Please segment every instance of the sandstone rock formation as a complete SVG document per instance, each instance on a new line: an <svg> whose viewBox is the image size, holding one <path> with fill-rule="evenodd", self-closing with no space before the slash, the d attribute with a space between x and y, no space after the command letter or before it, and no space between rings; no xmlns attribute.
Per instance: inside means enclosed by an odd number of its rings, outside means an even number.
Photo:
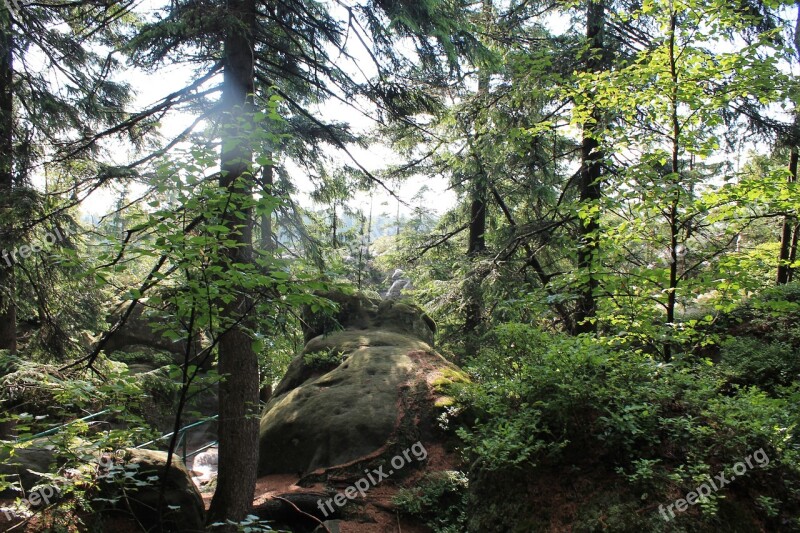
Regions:
<svg viewBox="0 0 800 533"><path fill-rule="evenodd" d="M46 480L39 473L49 472L56 462L56 457L52 450L44 445L41 441L30 447L11 450L7 448L0 448L0 475L9 483L15 484L13 486L0 491L0 498L13 498L30 492L32 488Z"/></svg>
<svg viewBox="0 0 800 533"><path fill-rule="evenodd" d="M362 296L326 295L339 304L336 316L312 316L307 319L305 348L292 362L286 375L277 387L262 416L260 432L260 454L259 475L324 473L329 468L354 466L380 456L390 456L430 433L436 425L436 380L460 372L432 348L435 324L420 308L397 300L375 300Z"/></svg>

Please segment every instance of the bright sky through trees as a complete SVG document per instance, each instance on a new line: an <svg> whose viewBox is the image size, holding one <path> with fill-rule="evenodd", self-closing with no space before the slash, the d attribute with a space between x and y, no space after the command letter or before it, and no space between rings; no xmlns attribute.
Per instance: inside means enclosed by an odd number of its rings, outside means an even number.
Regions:
<svg viewBox="0 0 800 533"><path fill-rule="evenodd" d="M383 213L394 215L399 208L401 215L408 215L415 205L412 199L423 186L427 186L430 200L425 207L440 215L456 202L456 194L451 190L445 178L411 177L401 181L386 182L403 202L377 187L372 193L356 192L349 203L367 212L371 202L376 215ZM157 72L148 73L132 66L120 74L132 87L136 96L134 109L144 109L161 100L167 95L184 87L192 78L192 67L175 65L160 68ZM341 101L330 100L318 106L321 118L349 123L355 132L367 134L379 125L375 119L375 107L368 102L354 102L355 108ZM349 148L351 153L364 168L377 174L389 164L400 164L401 160L391 148L376 141L367 150L356 145ZM95 220L108 212L118 192L107 187L92 194L82 206L84 213ZM371 63L363 47L356 45L349 50L356 62L340 56L341 66L356 78L375 74L369 70ZM191 125L195 118L190 112L170 111L161 124L161 132L166 140L174 137ZM311 180L302 169L290 162L286 165L299 192L297 200L305 207L313 209L320 207L308 196L313 187ZM164 2L157 0L142 0L134 10L146 19L152 17L164 7ZM125 147L111 154L117 164L124 164L134 158L134 153ZM335 149L327 149L333 160L345 163L351 162L349 158Z"/></svg>

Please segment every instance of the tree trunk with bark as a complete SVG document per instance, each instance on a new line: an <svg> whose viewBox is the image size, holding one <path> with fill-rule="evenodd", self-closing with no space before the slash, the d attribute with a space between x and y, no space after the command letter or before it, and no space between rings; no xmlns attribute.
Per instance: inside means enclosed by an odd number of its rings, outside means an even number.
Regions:
<svg viewBox="0 0 800 533"><path fill-rule="evenodd" d="M13 207L11 198L14 181L13 175L13 44L12 25L9 10L4 10L0 15L0 69L0 218L0 253L4 254L0 261L0 349L16 353L17 347L14 266L12 250L14 245L12 219L11 211Z"/></svg>
<svg viewBox="0 0 800 533"><path fill-rule="evenodd" d="M273 221L272 219L273 213L262 214L261 221L261 249L266 252L273 253L276 248L276 241L274 237ZM269 196L273 195L274 175L274 167L270 165L263 168L262 195Z"/></svg>
<svg viewBox="0 0 800 533"><path fill-rule="evenodd" d="M579 177L579 200L582 208L587 208L587 216L580 221L580 240L578 252L578 270L581 277L581 286L577 303L574 323L577 333L593 333L597 330L596 317L597 306L596 293L599 283L595 272L597 260L600 211L591 208L597 205L601 198L602 155L597 138L601 127L601 110L595 108L591 114L592 120L583 126L581 151L582 161ZM587 72L598 72L604 67L604 35L605 7L603 1L590 0L587 7L586 22L588 53L585 63Z"/></svg>
<svg viewBox="0 0 800 533"><path fill-rule="evenodd" d="M777 284L785 284L792 280L792 271L791 264L796 256L797 237L795 228L796 222L792 216L785 215L782 228L779 261L776 280ZM789 183L791 184L797 181L798 161L798 150L796 146L792 146L791 151L789 169Z"/></svg>
<svg viewBox="0 0 800 533"><path fill-rule="evenodd" d="M471 179L470 204L470 214L467 255L470 260L476 260L486 252L485 236L487 225L487 203L489 187L489 178L484 170L479 151L479 147L475 146L473 152L478 168L476 175ZM483 320L483 301L481 289L482 276L473 268L465 281L464 290L464 297L466 301L464 330L466 338L466 351L474 351L479 328ZM477 97L480 102L488 96L490 78L488 72L482 68L478 74L478 86ZM490 24L492 9L492 0L484 0L482 15L486 24ZM475 128L476 141L480 133L480 128L477 124Z"/></svg>
<svg viewBox="0 0 800 533"><path fill-rule="evenodd" d="M221 319L233 324L220 338L218 352L218 370L223 379L219 391L219 470L216 490L209 512L209 523L229 521L240 523L250 513L255 488L258 459L259 403L259 372L257 356L252 347L252 340L245 327L251 303L245 291L233 286L234 299L223 306ZM252 260L253 211L248 205L253 190L252 157L254 71L253 38L256 20L255 0L232 0L227 8L235 29L225 36L224 49L223 129L220 185L230 193L232 201L222 221L232 232L230 236L238 245L225 251L227 264L248 263Z"/></svg>
<svg viewBox="0 0 800 533"><path fill-rule="evenodd" d="M473 178L468 245L467 255L470 260L478 260L485 251L487 180L487 176L479 175ZM482 275L473 268L465 282L465 297L466 303L464 331L469 341L476 335L482 322L483 308L483 300L481 290Z"/></svg>
<svg viewBox="0 0 800 533"><path fill-rule="evenodd" d="M672 191L668 214L668 222L670 234L669 251L670 255L669 272L669 284L667 288L666 323L667 328L674 328L676 319L678 277L678 249L680 232L682 224L679 218L679 209L681 201L682 190L680 185L682 180L680 162L681 121L678 112L680 103L679 96L679 76L677 64L678 59L677 42L677 26L678 20L677 13L673 11L670 18L669 37L669 64L672 87L670 94L671 112L671 173L669 181ZM673 350L673 341L668 338L664 345L664 358L667 362L671 361Z"/></svg>

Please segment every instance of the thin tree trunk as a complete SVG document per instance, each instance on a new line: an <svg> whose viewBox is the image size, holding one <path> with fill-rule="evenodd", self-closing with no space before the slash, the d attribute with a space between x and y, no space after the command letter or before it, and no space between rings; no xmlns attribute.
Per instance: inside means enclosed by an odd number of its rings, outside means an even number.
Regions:
<svg viewBox="0 0 800 533"><path fill-rule="evenodd" d="M673 12L670 19L669 50L670 71L672 84L672 88L670 96L671 104L672 145L671 160L671 183L673 192L671 201L668 221L670 233L670 245L669 284L667 294L667 310L666 324L668 328L674 328L677 298L678 276L678 256L677 249L679 242L679 229L678 210L680 203L681 190L680 185L681 180L679 162L681 125L678 114L678 86L679 80L677 68L676 40L677 22L677 15ZM667 339L664 348L664 357L666 361L671 361L673 348L671 340Z"/></svg>
<svg viewBox="0 0 800 533"><path fill-rule="evenodd" d="M488 178L482 170L472 181L468 246L467 256L476 257L484 253L486 249L485 239L486 229L486 206L488 190Z"/></svg>
<svg viewBox="0 0 800 533"><path fill-rule="evenodd" d="M794 218L787 215L784 219L781 235L781 243L779 255L779 262L776 279L777 284L784 284L793 280L793 271L791 264L795 262L797 246L799 226ZM790 137L791 148L788 180L790 184L797 182L798 160L798 126L800 126L800 114L795 109L794 127ZM800 0L794 2L797 11L794 35L794 42L796 58L800 59Z"/></svg>
<svg viewBox="0 0 800 533"><path fill-rule="evenodd" d="M469 234L468 255L473 257L482 254L486 249L485 241L486 225L486 214L487 180L485 175L478 175L473 181L473 185L471 201Z"/></svg>
<svg viewBox="0 0 800 533"><path fill-rule="evenodd" d="M596 293L599 285L596 273L600 212L591 208L598 205L601 198L601 154L597 137L601 127L601 109L595 108L591 113L592 120L584 125L581 150L582 162L579 179L579 198L581 206L589 208L587 215L581 222L578 255L578 270L582 279L575 314L575 328L577 333L592 333L597 331L596 314L597 310ZM590 0L587 7L586 23L587 39L589 46L586 68L588 72L599 72L604 66L604 37L605 7L603 1Z"/></svg>
<svg viewBox="0 0 800 533"><path fill-rule="evenodd" d="M795 263L797 257L798 237L798 233L800 233L800 225L795 225L793 232L793 236L791 246L789 261L790 265ZM794 275L795 269L790 266L789 270L789 274L788 281L790 282L794 281Z"/></svg>
<svg viewBox="0 0 800 533"><path fill-rule="evenodd" d="M370 208L368 221L367 232L367 240L371 245L371 235L373 223L373 195L370 191Z"/></svg>
<svg viewBox="0 0 800 533"><path fill-rule="evenodd" d="M365 256L364 258L364 251L367 241L365 233L366 229L367 221L362 212L361 217L361 221L357 267L357 287L359 291L362 289L362 280Z"/></svg>
<svg viewBox="0 0 800 533"><path fill-rule="evenodd" d="M0 32L0 209L5 227L0 226L0 251L3 255L0 264L0 349L16 353L17 349L17 341L15 295L15 285L12 254L13 244L10 211L13 207L11 197L13 183L13 42L11 22L8 10L0 12L2 18Z"/></svg>
<svg viewBox="0 0 800 533"><path fill-rule="evenodd" d="M274 235L272 216L272 212L262 215L261 222L261 250L268 252L274 252L276 248L276 241ZM263 168L263 183L262 190L264 195L272 196L273 192L274 178L274 167L270 165Z"/></svg>
<svg viewBox="0 0 800 533"><path fill-rule="evenodd" d="M209 512L209 523L226 521L241 522L250 513L255 488L258 459L259 406L259 372L257 356L252 349L252 340L241 323L236 323L220 338L218 371L223 378L219 391L219 470L216 490ZM231 193L232 205L225 215L224 224L231 229L236 228L231 235L239 245L227 251L229 263L249 263L252 259L252 240L253 214L251 209L242 205L252 193L252 127L254 80L254 59L252 46L256 17L255 0L230 0L228 10L230 18L237 23L235 30L226 35L224 45L224 86L222 98L224 111L220 185ZM237 297L223 307L223 320L238 321L250 311L250 303L244 291L235 289Z"/></svg>
<svg viewBox="0 0 800 533"><path fill-rule="evenodd" d="M338 238L337 234L338 228L338 221L337 202L338 201L334 200L333 205L331 226L332 230L332 248L337 250L338 246Z"/></svg>
<svg viewBox="0 0 800 533"><path fill-rule="evenodd" d="M487 179L486 175L478 175L473 179L468 244L467 256L471 259L478 259L485 251ZM464 330L467 340L471 342L479 329L482 322L483 306L483 300L481 290L481 276L473 269L465 283L465 298L466 302Z"/></svg>
<svg viewBox="0 0 800 533"><path fill-rule="evenodd" d="M777 284L785 284L789 282L792 276L791 267L793 252L796 256L796 234L793 238L793 229L795 222L791 216L787 215L784 219L781 236L781 242L778 267L776 280ZM796 182L798 169L798 150L796 146L792 146L791 150L788 179L790 184Z"/></svg>

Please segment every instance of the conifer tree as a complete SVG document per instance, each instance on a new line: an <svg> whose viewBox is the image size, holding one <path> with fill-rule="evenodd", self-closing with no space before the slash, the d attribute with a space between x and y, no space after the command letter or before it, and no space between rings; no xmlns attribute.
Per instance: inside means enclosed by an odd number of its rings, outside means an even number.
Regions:
<svg viewBox="0 0 800 533"><path fill-rule="evenodd" d="M52 224L51 213L43 213L41 196L32 185L33 176L50 162L68 163L91 154L98 155L104 137L125 132L142 135L119 125L126 120L125 109L130 97L128 85L113 80L120 65L114 49L121 43L123 29L130 20L129 2L88 1L79 3L61 2L28 5L8 1L0 11L0 247L12 256L16 247L25 245L34 229L41 224ZM0 267L0 348L15 352L17 340L14 261L5 261ZM107 177L98 176L87 183L76 179L70 184L69 199L56 209L55 216L78 202L87 192L100 186Z"/></svg>

